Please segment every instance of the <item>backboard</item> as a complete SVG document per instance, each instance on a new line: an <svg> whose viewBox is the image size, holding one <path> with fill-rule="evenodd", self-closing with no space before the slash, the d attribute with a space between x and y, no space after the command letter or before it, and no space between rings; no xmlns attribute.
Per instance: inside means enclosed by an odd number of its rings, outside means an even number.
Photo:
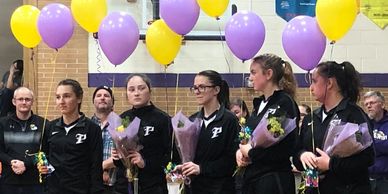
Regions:
<svg viewBox="0 0 388 194"><path fill-rule="evenodd" d="M123 11L128 13L134 18L137 23L139 27L141 35L143 38L150 24L154 19L159 17L158 6L159 0L108 0L108 12L117 11ZM208 16L203 12L201 11L198 21L194 28L190 33L185 36L185 39L200 40L211 40L213 36L213 38L220 41L220 37L224 35L224 30L226 22L229 20L233 13L237 12L237 8L235 4L235 0L230 0L228 7L224 14L217 21L215 18Z"/></svg>

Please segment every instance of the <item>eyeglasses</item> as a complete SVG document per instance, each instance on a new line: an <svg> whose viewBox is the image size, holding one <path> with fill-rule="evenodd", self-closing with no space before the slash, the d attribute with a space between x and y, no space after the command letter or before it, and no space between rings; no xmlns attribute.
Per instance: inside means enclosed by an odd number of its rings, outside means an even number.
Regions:
<svg viewBox="0 0 388 194"><path fill-rule="evenodd" d="M364 102L364 106L366 106L366 107L370 105L372 106L375 105L375 104L381 102L379 101L370 101L365 103Z"/></svg>
<svg viewBox="0 0 388 194"><path fill-rule="evenodd" d="M31 98L18 98L14 100L16 100L16 101L29 103L32 102L33 99Z"/></svg>
<svg viewBox="0 0 388 194"><path fill-rule="evenodd" d="M197 91L201 93L205 92L206 90L206 88L211 88L216 87L212 85L208 86L204 85L200 85L198 86L192 86L190 89L191 92L194 93L196 92L194 91Z"/></svg>

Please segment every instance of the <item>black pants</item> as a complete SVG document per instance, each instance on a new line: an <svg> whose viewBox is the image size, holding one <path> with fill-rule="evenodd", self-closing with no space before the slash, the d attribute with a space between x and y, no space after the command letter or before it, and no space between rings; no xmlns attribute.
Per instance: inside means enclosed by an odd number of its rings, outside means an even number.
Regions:
<svg viewBox="0 0 388 194"><path fill-rule="evenodd" d="M243 194L295 194L295 185L294 176L292 172L291 171L289 172L276 172L268 173L262 176L258 177L254 180L244 180L243 190Z"/></svg>
<svg viewBox="0 0 388 194"><path fill-rule="evenodd" d="M166 184L162 184L160 185L155 185L155 186L143 189L139 189L139 194L168 194L167 186Z"/></svg>
<svg viewBox="0 0 388 194"><path fill-rule="evenodd" d="M236 174L234 178L235 178L235 186L236 194L242 194L243 182L243 174Z"/></svg>
<svg viewBox="0 0 388 194"><path fill-rule="evenodd" d="M44 190L42 185L7 185L3 184L1 188L1 194L44 194Z"/></svg>

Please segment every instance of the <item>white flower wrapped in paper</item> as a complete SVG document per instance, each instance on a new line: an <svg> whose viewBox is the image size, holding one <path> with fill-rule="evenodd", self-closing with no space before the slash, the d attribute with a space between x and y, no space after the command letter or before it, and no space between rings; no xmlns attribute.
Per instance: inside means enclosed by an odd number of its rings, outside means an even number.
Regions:
<svg viewBox="0 0 388 194"><path fill-rule="evenodd" d="M370 135L367 123L358 124L352 123L342 123L338 125L331 125L328 130L327 133L324 145L324 151L330 156L347 157L360 152L371 145L373 142L371 135Z"/></svg>
<svg viewBox="0 0 388 194"><path fill-rule="evenodd" d="M259 147L266 148L271 146L279 142L284 138L296 128L296 122L295 118L291 119L286 117L286 113L282 112L278 109L274 110L269 110L265 115L256 127L252 133L251 141L253 147ZM271 113L271 111L277 114Z"/></svg>

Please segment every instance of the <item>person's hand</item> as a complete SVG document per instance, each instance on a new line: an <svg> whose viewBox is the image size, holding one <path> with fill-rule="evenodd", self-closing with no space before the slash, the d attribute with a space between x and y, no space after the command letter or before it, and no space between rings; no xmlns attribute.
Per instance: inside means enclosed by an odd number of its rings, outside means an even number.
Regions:
<svg viewBox="0 0 388 194"><path fill-rule="evenodd" d="M250 143L246 144L241 144L239 145L240 149L240 151L244 157L245 157L249 158L248 153L250 149L251 151L252 147Z"/></svg>
<svg viewBox="0 0 388 194"><path fill-rule="evenodd" d="M131 163L136 165L140 168L144 168L145 167L145 163L144 160L139 152L133 151L131 151L129 155L129 157L131 161Z"/></svg>
<svg viewBox="0 0 388 194"><path fill-rule="evenodd" d="M103 170L108 170L114 168L115 168L115 166L113 162L113 158L111 157L109 157L109 158L103 161L102 166Z"/></svg>
<svg viewBox="0 0 388 194"><path fill-rule="evenodd" d="M173 170L173 172L182 172L182 169L183 165L181 164L178 165L177 164Z"/></svg>
<svg viewBox="0 0 388 194"><path fill-rule="evenodd" d="M318 148L316 148L316 150L320 155L320 156L315 158L315 162L318 169L319 170L322 172L329 170L330 157L329 157L327 153Z"/></svg>
<svg viewBox="0 0 388 194"><path fill-rule="evenodd" d="M291 171L296 174L300 174L301 172L293 165L291 165L292 169Z"/></svg>
<svg viewBox="0 0 388 194"><path fill-rule="evenodd" d="M109 172L105 170L103 172L103 182L105 183L109 183L109 178L110 180L109 173Z"/></svg>
<svg viewBox="0 0 388 194"><path fill-rule="evenodd" d="M10 67L9 74L6 84L6 88L10 89L14 89L18 86L14 83L15 72L19 71L16 67L16 62L14 65L13 63Z"/></svg>
<svg viewBox="0 0 388 194"><path fill-rule="evenodd" d="M38 163L37 168L40 174L49 174L49 171L48 166L43 165L39 165Z"/></svg>
<svg viewBox="0 0 388 194"><path fill-rule="evenodd" d="M15 63L10 66L10 71L9 69L10 72L10 76L12 74L13 76L14 73L19 71L17 68L17 64Z"/></svg>
<svg viewBox="0 0 388 194"><path fill-rule="evenodd" d="M302 163L304 169L307 169L308 166L310 168L313 169L317 167L316 162L316 155L314 153L310 152L305 152L301 154L300 159Z"/></svg>
<svg viewBox="0 0 388 194"><path fill-rule="evenodd" d="M14 173L19 175L24 173L26 169L26 168L23 161L17 160L11 160L11 167Z"/></svg>
<svg viewBox="0 0 388 194"><path fill-rule="evenodd" d="M200 166L192 162L187 162L183 164L182 165L182 174L185 176L195 175L199 175L200 173Z"/></svg>
<svg viewBox="0 0 388 194"><path fill-rule="evenodd" d="M111 156L113 160L120 160L120 157L116 149L112 148L111 152Z"/></svg>
<svg viewBox="0 0 388 194"><path fill-rule="evenodd" d="M247 166L250 162L249 158L244 156L243 155L241 152L240 148L238 151L237 149L236 156L236 161L238 166L241 167Z"/></svg>

